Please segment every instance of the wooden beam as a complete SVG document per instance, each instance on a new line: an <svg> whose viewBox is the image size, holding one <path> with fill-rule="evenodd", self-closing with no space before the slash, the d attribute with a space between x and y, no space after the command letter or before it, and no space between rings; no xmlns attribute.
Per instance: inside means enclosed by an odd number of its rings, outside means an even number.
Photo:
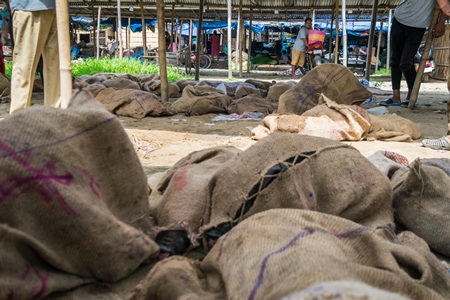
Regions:
<svg viewBox="0 0 450 300"><path fill-rule="evenodd" d="M165 32L164 11L165 7L164 0L156 0L157 11L158 21L158 50L160 75L161 89L161 100L168 101L168 87L167 70L166 51L165 47L160 45L165 45Z"/></svg>

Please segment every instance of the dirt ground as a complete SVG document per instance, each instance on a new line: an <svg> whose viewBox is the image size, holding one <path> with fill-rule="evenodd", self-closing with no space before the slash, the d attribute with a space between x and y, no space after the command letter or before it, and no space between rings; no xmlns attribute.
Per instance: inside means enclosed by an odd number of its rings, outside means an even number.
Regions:
<svg viewBox="0 0 450 300"><path fill-rule="evenodd" d="M147 174L163 171L188 154L201 149L223 145L230 145L244 150L256 142L251 139L251 129L259 125L262 121L227 121L211 122L212 118L218 115L212 114L197 116L186 116L182 114L169 117L147 117L141 120L125 117L120 117L126 130L137 148L138 154ZM393 113L411 120L421 125L423 129L423 138L439 138L447 132L446 105L449 95L446 82L431 79L429 83L422 83L418 100L419 104L417 108L413 110L399 107L388 107L389 113ZM348 142L359 150L364 156L368 156L378 150L390 150L404 155L411 161L417 158L442 157L450 158L450 152L434 150L422 147L421 139L410 143L390 142L377 141L373 142ZM273 68L273 71L254 71L250 73L243 72L243 78L239 78L239 73L233 73L235 80L242 81L249 78L272 81L279 81L290 80L290 77L281 75L279 70ZM227 80L227 71L209 70L200 75L200 80ZM388 92L392 89L389 78L378 78L373 81L381 84L380 89ZM32 100L32 105L43 105L43 93L34 93ZM0 103L0 120L8 115L9 103ZM376 103L389 96L383 95L375 95L376 100L372 104L361 105L365 108L378 107ZM402 90L406 90L406 83L402 81ZM401 98L405 98L404 92Z"/></svg>

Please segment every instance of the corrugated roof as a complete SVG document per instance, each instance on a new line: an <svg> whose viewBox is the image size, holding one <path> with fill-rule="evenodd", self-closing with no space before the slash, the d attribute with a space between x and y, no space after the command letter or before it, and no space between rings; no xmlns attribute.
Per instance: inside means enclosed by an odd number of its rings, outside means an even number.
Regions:
<svg viewBox="0 0 450 300"><path fill-rule="evenodd" d="M254 21L298 21L313 15L313 10L315 10L316 19L331 19L331 15L335 5L335 0L242 0L243 12L243 16L245 20L249 20L251 14ZM69 0L69 11L71 15L90 16L97 15L98 7L102 6L102 17L117 17L117 0ZM199 13L200 0L165 0L165 15L166 19L171 19L173 14L175 19L198 19ZM352 20L371 20L373 0L346 0L347 14L347 19ZM227 0L204 0L204 20L226 20L228 15L227 12ZM140 0L121 0L121 16L124 18L141 18ZM388 14L389 9L393 9L399 4L401 0L379 0L378 9L378 19L384 17ZM143 6L145 18L150 19L156 19L156 0L143 0ZM232 18L237 20L239 5L239 0L232 0L232 7L233 11Z"/></svg>

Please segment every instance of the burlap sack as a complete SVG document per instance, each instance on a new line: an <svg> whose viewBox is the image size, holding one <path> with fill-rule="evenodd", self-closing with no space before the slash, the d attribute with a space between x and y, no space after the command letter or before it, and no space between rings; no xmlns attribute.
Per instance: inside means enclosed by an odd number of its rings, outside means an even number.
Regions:
<svg viewBox="0 0 450 300"><path fill-rule="evenodd" d="M41 78L38 76L37 75L34 79L33 87L32 92L35 93L40 93L44 91L44 87Z"/></svg>
<svg viewBox="0 0 450 300"><path fill-rule="evenodd" d="M236 90L235 94L235 98L238 99L240 99L248 95L262 96L261 92L258 88L245 85L239 85Z"/></svg>
<svg viewBox="0 0 450 300"><path fill-rule="evenodd" d="M75 78L74 83L75 84L79 84L82 82L86 83L88 85L99 83L101 83L105 80L106 80L105 76L93 75L82 75L80 76Z"/></svg>
<svg viewBox="0 0 450 300"><path fill-rule="evenodd" d="M401 155L396 153L382 150L379 150L366 158L373 164L373 165L389 178L391 179L396 171L400 170L405 171L407 170L406 166L409 164L407 159ZM396 156L402 159L402 160L406 160L406 164L402 164L401 161L396 161L395 158Z"/></svg>
<svg viewBox="0 0 450 300"><path fill-rule="evenodd" d="M194 81L182 79L180 81L179 79L176 83L180 90L181 93L187 85L195 86L198 82L199 81Z"/></svg>
<svg viewBox="0 0 450 300"><path fill-rule="evenodd" d="M153 93L156 95L161 95L161 84L160 80L151 80L151 81L144 82L142 86L142 90ZM168 94L169 98L174 98L179 96L180 90L180 89L176 83L169 83L168 88Z"/></svg>
<svg viewBox="0 0 450 300"><path fill-rule="evenodd" d="M222 228L226 224L234 224L259 212L275 208L297 208L318 211L342 217L371 227L386 226L393 223L392 190L389 180L352 146L322 138L286 133L274 133L250 147L240 155L224 163L211 182L211 194L205 220L201 230L208 237Z"/></svg>
<svg viewBox="0 0 450 300"><path fill-rule="evenodd" d="M116 89L119 90L128 89L141 90L140 86L137 82L127 78L116 78L112 79L108 79L103 81L102 84L106 86L107 88L111 87Z"/></svg>
<svg viewBox="0 0 450 300"><path fill-rule="evenodd" d="M371 126L369 132L366 138L368 140L375 140L398 141L410 141L418 139L422 136L422 129L420 125L400 116L387 114L378 116L374 115L369 115Z"/></svg>
<svg viewBox="0 0 450 300"><path fill-rule="evenodd" d="M432 158L430 159L418 159L411 163L408 170L401 170L396 172L393 177L395 218L399 223L425 240L432 249L450 258L450 243L449 245L450 234L448 230L450 227L450 192L449 188L450 184L450 160L446 158Z"/></svg>
<svg viewBox="0 0 450 300"><path fill-rule="evenodd" d="M296 133L297 134L312 136L325 138L337 141L345 140L347 133L328 116L315 117L294 115L290 114L291 115L272 115L266 116L262 121L264 125L259 125L252 130L252 139L257 140L266 137L270 134L276 132Z"/></svg>
<svg viewBox="0 0 450 300"><path fill-rule="evenodd" d="M373 96L359 81L347 67L337 64L322 64L306 74L295 86L280 96L278 114L287 114L292 113L301 115L306 111L312 108L318 104L320 92L338 104L359 105L365 100Z"/></svg>
<svg viewBox="0 0 450 300"><path fill-rule="evenodd" d="M191 248L198 246L198 230L201 224L202 218L205 212L206 202L210 191L209 184L212 177L223 163L242 152L243 151L233 147L216 147L193 152L188 155L179 161L167 171L158 184L157 189L162 195L158 205L152 213L156 218L158 226L159 236L166 231L177 230L177 234L184 234L190 240ZM179 249L173 245L173 240L165 241L160 244L162 252L167 252L171 254L183 254L184 252L178 253L174 253L174 249Z"/></svg>
<svg viewBox="0 0 450 300"><path fill-rule="evenodd" d="M120 116L124 116L141 119L147 116L157 117L174 115L162 105L154 94L148 92L135 90L131 89L119 90L112 93L108 89L100 92L96 99L100 101L105 107L110 112Z"/></svg>
<svg viewBox="0 0 450 300"><path fill-rule="evenodd" d="M274 85L277 82L273 81L267 81L252 79L248 79L243 82L248 83L253 85L257 88L263 90L269 90L270 86Z"/></svg>
<svg viewBox="0 0 450 300"><path fill-rule="evenodd" d="M158 74L137 74L133 75L139 80L139 83L143 83L154 80L160 80L160 75Z"/></svg>
<svg viewBox="0 0 450 300"><path fill-rule="evenodd" d="M374 297L382 292L399 294L408 299L450 299L450 279L444 267L429 250L423 248L421 240L410 233L405 237L401 235L392 241L381 237L376 230L365 227L345 219L316 212L293 209L273 209L256 215L241 223L220 239L200 264L181 257L175 257L159 262L147 276L130 294L130 299L281 299L296 292L304 291L308 295L312 286L322 286L328 282L339 281L353 282L361 286L372 287L364 290L368 297L362 299L390 299ZM331 293L326 299L333 299ZM340 297L336 299L356 299Z"/></svg>
<svg viewBox="0 0 450 300"><path fill-rule="evenodd" d="M194 109L202 108L202 112L207 113L226 113L226 107L230 104L232 100L229 96L225 95L220 91L212 87L198 86L193 86L188 85L184 89L182 93L182 97L173 103L170 109L179 113L184 113L188 112L190 114L197 113L198 115L200 110L192 112L192 108L194 105ZM200 100L204 101L197 104L195 103ZM214 105L215 102L217 106Z"/></svg>
<svg viewBox="0 0 450 300"><path fill-rule="evenodd" d="M267 96L267 99L271 101L278 102L281 95L296 85L298 83L295 81L288 81L284 82L279 82L272 85L269 88Z"/></svg>
<svg viewBox="0 0 450 300"><path fill-rule="evenodd" d="M237 88L240 86L245 86L254 88L256 87L252 85L247 83L237 82L227 82L208 80L204 80L199 82L196 86L204 86L217 87L222 84L223 85L224 85L226 90L229 97L234 97L236 93Z"/></svg>
<svg viewBox="0 0 450 300"><path fill-rule="evenodd" d="M114 94L117 90L114 88L108 88L101 90L97 95L96 97L95 95L96 100L100 102L101 103L109 101L107 99L111 98L112 94Z"/></svg>
<svg viewBox="0 0 450 300"><path fill-rule="evenodd" d="M55 292L69 290L90 281L114 282L127 276L148 259L157 256L159 248L148 236L153 232L149 222L148 189L145 174L138 158L119 120L108 112L86 91L75 92L69 108L63 110L45 106L31 108L19 111L0 122L2 130L0 164L0 299L19 299L42 298Z"/></svg>
<svg viewBox="0 0 450 300"><path fill-rule="evenodd" d="M10 82L9 80L4 74L0 73L0 96L2 97L10 95L11 91Z"/></svg>
<svg viewBox="0 0 450 300"><path fill-rule="evenodd" d="M257 95L248 95L240 99L233 101L227 108L228 115L229 114L235 113L242 114L246 112L260 112L266 115L271 114L275 109L270 101Z"/></svg>
<svg viewBox="0 0 450 300"><path fill-rule="evenodd" d="M99 83L96 83L88 85L84 89L88 91L95 97L102 91L106 89L106 88L103 84Z"/></svg>

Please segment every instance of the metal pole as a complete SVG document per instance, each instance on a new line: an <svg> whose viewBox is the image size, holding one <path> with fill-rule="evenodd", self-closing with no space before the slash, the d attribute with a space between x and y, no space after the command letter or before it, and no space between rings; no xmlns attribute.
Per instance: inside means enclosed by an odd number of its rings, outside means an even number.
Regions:
<svg viewBox="0 0 450 300"><path fill-rule="evenodd" d="M392 15L392 10L389 10L388 30L387 43L387 53L386 66L386 70L389 70L390 66L390 55L391 37L391 27L392 21L391 23Z"/></svg>
<svg viewBox="0 0 450 300"><path fill-rule="evenodd" d="M378 0L374 0L373 2L372 13L372 18L369 36L368 44L368 48L366 52L366 58L365 79L369 81L370 81L371 61L373 44L374 40L374 36L376 23L377 14L378 6Z"/></svg>
<svg viewBox="0 0 450 300"><path fill-rule="evenodd" d="M335 53L335 57L334 62L337 63L339 62L339 0L335 0L335 17L336 15L335 22L336 27L335 42L336 40L334 55Z"/></svg>
<svg viewBox="0 0 450 300"><path fill-rule="evenodd" d="M228 20L227 29L227 43L228 51L227 56L228 54L228 79L232 78L232 60L231 56L232 42L232 34L231 25L232 11L231 0L227 0L227 16Z"/></svg>
<svg viewBox="0 0 450 300"><path fill-rule="evenodd" d="M242 78L242 65L243 57L242 53L243 47L243 36L245 32L245 29L243 21L242 10L243 0L240 0L239 5L239 37L238 35L239 41L239 50L238 48L239 57L238 61L239 65L239 77Z"/></svg>
<svg viewBox="0 0 450 300"><path fill-rule="evenodd" d="M69 32L69 21L68 5L67 0L56 0L57 29L58 33L59 54L60 68L60 73L61 95L55 107L67 108L69 104L72 93L72 72L70 54L70 38L68 34L64 34Z"/></svg>
<svg viewBox="0 0 450 300"><path fill-rule="evenodd" d="M119 58L121 58L123 57L123 53L122 36L122 32L121 13L121 4L120 0L117 0L117 14L118 24L117 28L119 40Z"/></svg>
<svg viewBox="0 0 450 300"><path fill-rule="evenodd" d="M342 8L341 6L342 14L342 18L343 42L343 65L346 66L347 66L347 40L346 21L346 0L342 0Z"/></svg>
<svg viewBox="0 0 450 300"><path fill-rule="evenodd" d="M252 20L253 16L252 11L251 9L249 12L250 13L249 28L249 39L248 56L247 69L247 73L251 72L250 71L251 59L251 53L252 35Z"/></svg>

